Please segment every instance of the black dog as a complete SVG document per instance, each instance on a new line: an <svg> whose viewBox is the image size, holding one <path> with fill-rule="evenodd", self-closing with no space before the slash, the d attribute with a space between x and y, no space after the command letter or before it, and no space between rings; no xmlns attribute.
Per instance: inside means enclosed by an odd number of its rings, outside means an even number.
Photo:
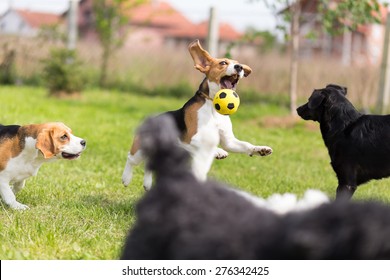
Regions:
<svg viewBox="0 0 390 280"><path fill-rule="evenodd" d="M346 202L336 202L325 204L314 209L300 212L292 212L283 216L276 214L261 207L256 207L242 196L232 191L225 185L215 182L199 182L192 173L189 164L189 154L182 148L178 146L177 132L171 119L166 116L148 120L141 128L140 133L144 139L142 148L148 161L148 166L156 175L155 186L142 198L137 207L137 221L128 235L121 259L367 259L390 259L390 207L374 204L361 204Z"/></svg>
<svg viewBox="0 0 390 280"><path fill-rule="evenodd" d="M358 112L350 102L346 99L347 89L336 85L328 85L326 88L314 90L307 103L297 109L298 115L305 120L311 120L319 122L322 135L325 144L328 149L331 160L331 164L338 178L338 186L336 196L337 200L342 197L350 199L358 186L373 179L379 179L390 176L390 115L383 116L375 115L365 115Z"/></svg>

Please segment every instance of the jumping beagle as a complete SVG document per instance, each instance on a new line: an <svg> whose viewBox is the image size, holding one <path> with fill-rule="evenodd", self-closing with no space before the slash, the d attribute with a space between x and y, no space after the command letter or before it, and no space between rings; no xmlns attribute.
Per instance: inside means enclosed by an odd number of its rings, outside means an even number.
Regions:
<svg viewBox="0 0 390 280"><path fill-rule="evenodd" d="M22 204L16 201L15 194L24 187L26 179L37 174L40 167L43 163L52 161L58 159L67 159L71 160L79 157L81 153L86 147L86 141L73 135L71 129L61 123L55 123L33 124L24 126L14 125L4 126L0 124L0 194L4 202L12 208L23 210L28 209L28 206Z"/></svg>
<svg viewBox="0 0 390 280"><path fill-rule="evenodd" d="M251 156L256 155L265 156L272 153L272 149L267 146L256 146L250 143L236 139L233 133L232 127L232 123L229 116L219 114L215 109L212 101L216 93L221 89L235 89L240 79L249 75L252 71L250 67L233 60L225 58L220 59L214 58L206 51L202 48L198 40L196 40L190 44L188 48L194 62L194 67L206 76L200 85L194 96L188 101L184 105L181 109L164 113L173 117L180 132L180 140L190 151L195 159L192 163L192 168L196 177L201 180L206 180L207 174L211 166L212 158L222 159L228 157L228 152L245 153ZM132 146L128 154L127 160L122 177L122 182L126 186L131 182L133 166L140 164L143 160L142 152L140 149L140 143L141 139L136 135ZM209 135L209 140L217 137L217 141L213 141L213 146L208 155L199 155L195 153L200 150L204 153L204 149L199 149L200 145L207 144L207 139L204 135L204 130L215 135ZM145 170L144 181L144 186L145 190L150 190L152 183L152 175L149 171ZM219 143L225 150L218 148Z"/></svg>

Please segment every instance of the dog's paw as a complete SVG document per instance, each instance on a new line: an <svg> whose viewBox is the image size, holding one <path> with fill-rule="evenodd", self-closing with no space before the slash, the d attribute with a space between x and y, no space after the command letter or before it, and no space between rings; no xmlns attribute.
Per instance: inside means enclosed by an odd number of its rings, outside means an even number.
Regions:
<svg viewBox="0 0 390 280"><path fill-rule="evenodd" d="M129 164L129 159L126 163L125 167L122 174L122 183L126 188L129 185L132 180L132 178L133 174L131 164Z"/></svg>
<svg viewBox="0 0 390 280"><path fill-rule="evenodd" d="M223 159L227 157L228 157L229 153L228 155L228 152L220 148L217 148L215 152L215 159Z"/></svg>
<svg viewBox="0 0 390 280"><path fill-rule="evenodd" d="M15 202L9 205L12 209L19 210L28 210L29 208L28 206L20 203L16 201Z"/></svg>
<svg viewBox="0 0 390 280"><path fill-rule="evenodd" d="M256 155L263 156L267 156L271 154L272 154L273 151L272 148L271 148L267 146L255 146L252 151L249 155L251 156Z"/></svg>
<svg viewBox="0 0 390 280"><path fill-rule="evenodd" d="M122 175L122 183L126 188L129 185L132 179L132 174L128 172L124 172Z"/></svg>
<svg viewBox="0 0 390 280"><path fill-rule="evenodd" d="M153 182L153 177L151 172L146 170L145 171L143 184L145 191L149 191L151 189Z"/></svg>

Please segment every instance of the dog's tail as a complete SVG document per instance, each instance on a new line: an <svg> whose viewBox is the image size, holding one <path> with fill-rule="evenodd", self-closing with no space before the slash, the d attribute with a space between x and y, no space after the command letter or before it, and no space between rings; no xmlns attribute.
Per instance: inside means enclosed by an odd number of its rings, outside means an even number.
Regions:
<svg viewBox="0 0 390 280"><path fill-rule="evenodd" d="M146 119L142 126L140 127L138 132L142 140L141 143L141 149L146 159L146 168L156 173L157 177L165 174L186 173L190 171L190 153L178 144L180 143L179 137L179 133L172 117L166 114Z"/></svg>

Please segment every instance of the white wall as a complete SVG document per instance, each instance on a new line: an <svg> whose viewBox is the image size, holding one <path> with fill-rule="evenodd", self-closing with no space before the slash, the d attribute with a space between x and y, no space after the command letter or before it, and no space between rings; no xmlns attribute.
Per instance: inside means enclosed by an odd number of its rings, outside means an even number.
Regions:
<svg viewBox="0 0 390 280"><path fill-rule="evenodd" d="M0 34L14 34L26 36L35 36L37 33L37 29L33 28L30 26L28 24L18 13L12 10L8 10L1 18L0 16Z"/></svg>

